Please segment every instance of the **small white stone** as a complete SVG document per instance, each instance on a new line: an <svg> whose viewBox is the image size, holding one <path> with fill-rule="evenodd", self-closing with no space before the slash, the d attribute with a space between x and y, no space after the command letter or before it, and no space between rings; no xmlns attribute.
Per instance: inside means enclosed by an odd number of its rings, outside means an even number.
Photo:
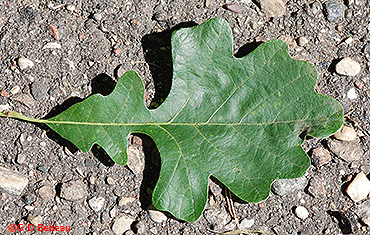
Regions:
<svg viewBox="0 0 370 235"><path fill-rule="evenodd" d="M101 13L95 13L94 15L93 13L93 18L97 21L101 21L103 17Z"/></svg>
<svg viewBox="0 0 370 235"><path fill-rule="evenodd" d="M149 216L154 222L161 223L165 222L167 219L166 215L160 211L156 210L148 210Z"/></svg>
<svg viewBox="0 0 370 235"><path fill-rule="evenodd" d="M20 89L21 88L17 85L13 87L10 91L10 93L14 95L18 93L19 93Z"/></svg>
<svg viewBox="0 0 370 235"><path fill-rule="evenodd" d="M304 46L309 42L307 38L305 37L300 37L298 40L298 45L302 47L303 46Z"/></svg>
<svg viewBox="0 0 370 235"><path fill-rule="evenodd" d="M342 128L340 129L333 135L336 139L344 141L351 141L355 139L357 135L354 129L348 126L342 126Z"/></svg>
<svg viewBox="0 0 370 235"><path fill-rule="evenodd" d="M61 49L61 45L58 43L54 42L50 42L46 44L43 46L43 49Z"/></svg>
<svg viewBox="0 0 370 235"><path fill-rule="evenodd" d="M107 177L107 179L106 180L109 185L114 185L115 184L115 180L111 177Z"/></svg>
<svg viewBox="0 0 370 235"><path fill-rule="evenodd" d="M33 61L30 60L26 58L21 57L21 58L18 59L18 65L22 70L33 67L34 65Z"/></svg>
<svg viewBox="0 0 370 235"><path fill-rule="evenodd" d="M354 76L360 73L361 69L361 68L360 64L356 61L348 57L345 57L347 58L343 58L340 62L338 62L335 67L337 73L343 75L350 76Z"/></svg>
<svg viewBox="0 0 370 235"><path fill-rule="evenodd" d="M76 9L74 5L67 5L66 9L71 12L74 12Z"/></svg>
<svg viewBox="0 0 370 235"><path fill-rule="evenodd" d="M347 94L347 98L353 100L358 98L358 96L356 92L355 88L352 88L348 90Z"/></svg>
<svg viewBox="0 0 370 235"><path fill-rule="evenodd" d="M117 208L115 207L113 207L109 212L110 217L113 218L116 216Z"/></svg>
<svg viewBox="0 0 370 235"><path fill-rule="evenodd" d="M95 197L91 198L88 202L88 203L92 210L94 210L96 212L100 211L103 207L105 202L105 199L102 197Z"/></svg>
<svg viewBox="0 0 370 235"><path fill-rule="evenodd" d="M18 164L23 164L26 160L26 156L23 154L21 153L17 155L17 159L16 160Z"/></svg>
<svg viewBox="0 0 370 235"><path fill-rule="evenodd" d="M240 228L241 230L245 230L251 228L253 226L254 222L255 222L253 218L252 219L248 219L246 218L242 220L240 224Z"/></svg>
<svg viewBox="0 0 370 235"><path fill-rule="evenodd" d="M353 38L352 37L348 37L345 41L345 43L349 45L352 44L353 40Z"/></svg>
<svg viewBox="0 0 370 235"><path fill-rule="evenodd" d="M355 202L358 202L367 198L367 197L370 192L370 182L368 178L366 176L364 172L359 172L354 179L347 188L346 191L346 192L351 199Z"/></svg>
<svg viewBox="0 0 370 235"><path fill-rule="evenodd" d="M309 216L309 212L308 211L305 207L301 206L297 206L295 210L295 213L297 217L303 220L307 218Z"/></svg>
<svg viewBox="0 0 370 235"><path fill-rule="evenodd" d="M36 226L39 224L42 224L43 218L42 216L38 215L35 216L29 215L27 218L28 221L32 224Z"/></svg>
<svg viewBox="0 0 370 235"><path fill-rule="evenodd" d="M118 204L119 206L123 206L128 204L136 200L134 199L136 198L130 197L123 197L119 200Z"/></svg>
<svg viewBox="0 0 370 235"><path fill-rule="evenodd" d="M11 108L9 104L5 104L7 105L0 105L0 112L6 111L10 111L10 107Z"/></svg>
<svg viewBox="0 0 370 235"><path fill-rule="evenodd" d="M113 232L117 235L121 235L123 234L131 228L131 225L134 221L134 219L130 217L123 215L125 216L119 217L121 218L116 219L112 227Z"/></svg>
<svg viewBox="0 0 370 235"><path fill-rule="evenodd" d="M35 207L34 206L30 206L28 205L24 207L27 211L31 211L35 209Z"/></svg>

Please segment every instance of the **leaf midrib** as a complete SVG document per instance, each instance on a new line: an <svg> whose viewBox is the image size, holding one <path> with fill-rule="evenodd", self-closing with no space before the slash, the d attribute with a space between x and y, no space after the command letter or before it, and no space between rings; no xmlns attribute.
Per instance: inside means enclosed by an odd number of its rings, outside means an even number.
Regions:
<svg viewBox="0 0 370 235"><path fill-rule="evenodd" d="M252 126L256 126L276 124L287 124L295 122L312 121L326 121L330 118L319 118L315 119L306 119L286 120L269 122L257 123L209 123L205 122L199 123L185 123L163 122L159 123L149 122L127 123L104 123L84 122L66 121L44 120L43 119L39 120L35 119L34 123L35 122L49 124L55 124L76 125L99 126L203 126Z"/></svg>

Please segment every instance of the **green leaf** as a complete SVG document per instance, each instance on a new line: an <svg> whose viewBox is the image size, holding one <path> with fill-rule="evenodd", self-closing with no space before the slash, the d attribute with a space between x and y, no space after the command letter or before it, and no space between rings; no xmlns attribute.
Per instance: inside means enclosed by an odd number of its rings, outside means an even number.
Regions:
<svg viewBox="0 0 370 235"><path fill-rule="evenodd" d="M95 142L103 147L116 163L125 164L127 160L127 136L131 133L143 133L149 135L157 145L161 158L161 173L153 194L153 204L158 209L168 211L180 219L192 222L197 220L203 211L207 199L208 179L211 174L226 185L236 195L247 202L258 202L265 199L269 194L271 183L276 179L301 177L310 165L310 160L301 147L302 140L299 136L327 137L343 125L343 110L341 105L331 97L319 94L314 91L317 74L316 69L308 62L293 60L288 54L288 46L280 40L274 40L264 43L251 53L243 58L233 57L232 33L225 20L218 18L208 21L196 27L178 30L172 35L173 75L172 87L169 95L162 105L154 110L149 110L145 107L143 99L144 88L140 77L133 71L126 72L120 79L113 93L108 96L94 95L57 116L48 120L26 120L46 123L62 136L72 142L83 151L87 153ZM19 115L12 112L8 116Z"/></svg>

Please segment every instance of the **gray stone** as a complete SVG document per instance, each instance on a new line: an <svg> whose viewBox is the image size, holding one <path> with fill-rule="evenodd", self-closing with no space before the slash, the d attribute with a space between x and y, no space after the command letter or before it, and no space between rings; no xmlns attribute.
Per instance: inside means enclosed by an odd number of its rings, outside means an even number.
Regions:
<svg viewBox="0 0 370 235"><path fill-rule="evenodd" d="M115 220L113 225L112 228L113 232L117 235L121 235L123 234L131 228L131 225L134 221L134 219L128 216L125 215Z"/></svg>
<svg viewBox="0 0 370 235"><path fill-rule="evenodd" d="M34 99L36 100L40 100L46 95L47 91L47 87L45 85L38 83L32 83L30 89L31 89L31 93Z"/></svg>
<svg viewBox="0 0 370 235"><path fill-rule="evenodd" d="M361 68L360 64L356 61L349 57L346 57L341 60L335 65L335 69L338 74L348 76L354 76L360 73L361 69Z"/></svg>
<svg viewBox="0 0 370 235"><path fill-rule="evenodd" d="M33 108L35 105L36 104L34 99L29 95L21 93L19 94L18 94L12 97L11 100L19 102L25 105L29 108Z"/></svg>
<svg viewBox="0 0 370 235"><path fill-rule="evenodd" d="M336 1L328 1L324 3L325 9L325 13L328 21L331 22L332 22L344 16L344 5Z"/></svg>
<svg viewBox="0 0 370 235"><path fill-rule="evenodd" d="M337 156L343 160L347 162L351 162L354 161L359 160L362 158L363 152L361 148L356 141L340 141L333 139L329 139L328 142L328 146L331 151Z"/></svg>
<svg viewBox="0 0 370 235"><path fill-rule="evenodd" d="M105 201L106 200L102 197L94 197L89 200L88 199L88 203L92 210L94 210L96 212L100 211L103 208Z"/></svg>
<svg viewBox="0 0 370 235"><path fill-rule="evenodd" d="M370 200L368 200L363 203L355 207L354 211L361 220L363 222L367 225L370 226Z"/></svg>
<svg viewBox="0 0 370 235"><path fill-rule="evenodd" d="M48 185L44 185L46 186L43 186L37 190L38 195L45 201L50 201L54 198L56 193L54 188Z"/></svg>
<svg viewBox="0 0 370 235"><path fill-rule="evenodd" d="M66 183L63 183L61 189L60 197L65 199L73 201L74 200L78 200L83 199L87 197L87 187L81 180L78 180L74 181L70 181Z"/></svg>
<svg viewBox="0 0 370 235"><path fill-rule="evenodd" d="M325 197L326 195L326 191L325 187L321 179L314 177L316 178L311 178L309 182L308 192L313 196L316 197Z"/></svg>
<svg viewBox="0 0 370 235"><path fill-rule="evenodd" d="M305 176L302 176L302 177L294 179L279 179L274 181L272 185L272 191L278 195L283 196L283 195L287 195L292 193L295 191L303 189L306 185L307 184L307 180Z"/></svg>
<svg viewBox="0 0 370 235"><path fill-rule="evenodd" d="M312 150L312 154L311 159L313 165L317 167L321 167L321 166L325 165L331 161L332 159L330 152L328 150L321 147L319 147L317 148Z"/></svg>
<svg viewBox="0 0 370 235"><path fill-rule="evenodd" d="M0 188L1 188L7 192L13 194L17 195L21 195L22 192L27 185L28 181L27 177L20 173L3 167L0 167Z"/></svg>

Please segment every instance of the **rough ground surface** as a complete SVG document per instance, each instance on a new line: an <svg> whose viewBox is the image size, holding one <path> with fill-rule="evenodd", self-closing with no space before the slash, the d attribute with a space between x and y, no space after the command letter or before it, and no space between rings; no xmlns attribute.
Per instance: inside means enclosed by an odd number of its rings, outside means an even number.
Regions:
<svg viewBox="0 0 370 235"><path fill-rule="evenodd" d="M110 163L98 147L86 154L74 148L44 127L5 118L0 118L0 166L17 171L28 177L28 185L21 195L14 195L4 191L0 192L0 234L10 234L7 227L11 224L26 224L35 216L45 224L71 226L72 234L113 234L114 221L123 216L134 220L127 234L211 234L215 231L223 232L237 229L237 224L245 219L254 219L254 224L246 230L262 231L266 234L370 234L370 230L355 212L365 201L355 203L344 193L349 180L360 171L370 172L369 148L370 118L369 84L370 48L370 6L366 0L342 1L344 12L342 17L329 21L325 14L325 0L288 0L286 15L278 18L269 18L254 1L233 1L242 8L239 14L222 7L228 2L219 0L195 1L163 0L160 7L159 1L139 0L72 1L68 0L52 1L15 1L1 0L0 5L0 92L0 105L10 105L11 109L32 117L41 118L58 112L75 101L72 97L85 98L95 92L108 93L120 72L134 69L140 74L147 90L146 103L155 108L169 89L168 83L171 70L169 31L180 24L187 26L201 23L213 17L223 17L230 23L234 34L234 51L239 56L244 55L260 42L277 38L284 40L290 45L290 53L295 58L312 62L319 71L316 90L320 93L332 96L343 104L346 115L345 124L354 128L358 137L348 145L359 149L355 158L342 157L330 150L328 140L308 139L303 146L311 157L314 148L327 148L333 159L323 166L310 168L302 185L293 186L293 190L282 195L272 193L268 199L258 204L245 203L231 196L235 211L236 220L232 218L223 185L210 180L210 197L202 217L196 222L191 224L170 218L161 223L155 222L149 217L150 195L158 163L155 147L149 140L133 141L133 148L141 154L144 148L146 164L144 174L128 168ZM361 65L361 72L355 76L345 76L335 73L335 65L341 58L350 56ZM42 49L48 42L57 42L50 32L50 24L59 30L61 49ZM80 193L66 200L68 193L62 190L76 180L84 185L71 189ZM21 56L33 61L34 67L22 70L16 63ZM308 208L309 218L299 219L294 213L295 208L300 205ZM103 197L105 201L101 209L90 205L92 197ZM297 40L304 35L309 41L304 47L297 44ZM353 87L358 97L350 99L347 93ZM154 85L157 91L154 97Z"/></svg>

